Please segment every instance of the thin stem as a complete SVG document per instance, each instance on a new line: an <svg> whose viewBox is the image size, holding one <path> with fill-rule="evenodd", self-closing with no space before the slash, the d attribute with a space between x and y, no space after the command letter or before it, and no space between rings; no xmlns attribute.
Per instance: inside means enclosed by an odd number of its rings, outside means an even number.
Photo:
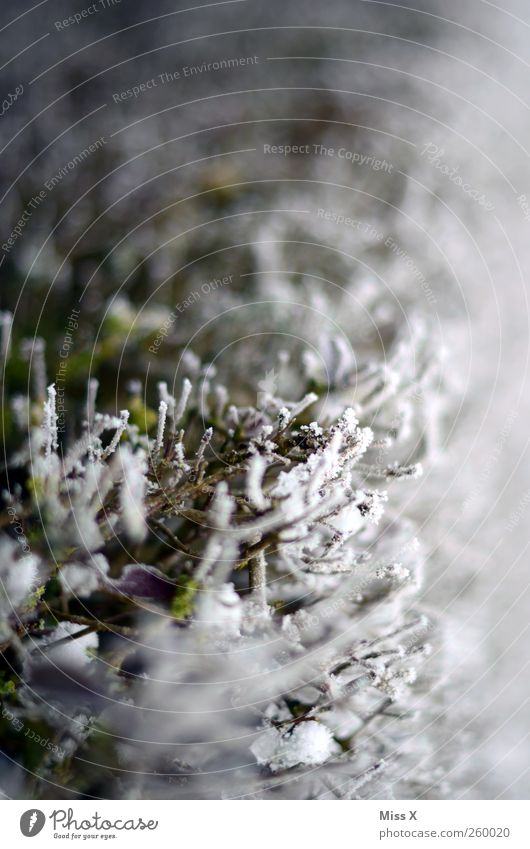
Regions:
<svg viewBox="0 0 530 849"><path fill-rule="evenodd" d="M152 525L163 533L174 547L181 552L186 554L192 557L192 553L188 546L181 542L175 534L161 521L152 517L151 517L149 521L151 525Z"/></svg>
<svg viewBox="0 0 530 849"><path fill-rule="evenodd" d="M257 604L265 613L267 611L266 590L266 561L264 552L260 552L256 557L252 558L249 562L249 586L253 599Z"/></svg>

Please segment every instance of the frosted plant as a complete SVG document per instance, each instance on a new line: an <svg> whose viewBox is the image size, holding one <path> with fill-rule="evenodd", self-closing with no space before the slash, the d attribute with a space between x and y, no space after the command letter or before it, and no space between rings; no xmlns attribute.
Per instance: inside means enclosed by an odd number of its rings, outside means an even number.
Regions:
<svg viewBox="0 0 530 849"><path fill-rule="evenodd" d="M158 382L158 411L146 433L125 408L116 416L97 411L97 383L88 383L85 423L68 447L58 443L55 389L50 385L37 423L14 463L29 469L31 499L11 500L26 527L43 527L46 536L33 535L34 551L19 558L15 542L4 540L8 556L3 579L3 635L17 655L7 680L15 709L52 729L64 758L46 756L39 769L40 781L58 781L68 761L68 786L84 793L96 777L75 771L72 756L94 747L104 761L116 765L118 792L149 797L351 797L389 794L414 797L423 787L436 794L437 777L429 759L430 728L434 714L424 669L435 621L416 601L422 578L422 555L413 524L401 515L403 490L431 457L424 409L413 400L419 386L426 405L436 370L421 320L412 339L395 328L383 362L378 362L369 336L354 352L320 328L319 348L326 364L325 374L307 347L279 352L276 365L265 362L261 372L276 378L253 388L250 379L232 397L228 388L235 362L217 371L187 351L174 396L166 379ZM408 746L418 734L422 745Z"/></svg>
<svg viewBox="0 0 530 849"><path fill-rule="evenodd" d="M438 232L443 223L426 200L386 174L376 188L382 204L371 205L373 171L355 168L357 197L334 190L351 185L352 165L335 160L331 190L329 162L311 157L308 171L293 160L259 159L260 183L247 185L257 171L241 156L226 179L211 155L234 145L231 127L243 117L246 148L263 144L263 115L276 115L276 93L271 100L208 98L209 120L219 133L184 137L179 112L171 110L116 136L114 145L130 162L104 180L94 179L94 207L66 218L37 268L45 281L56 273L55 265L86 228L89 276L101 290L87 310L91 338L99 298L106 312L93 352L97 379L86 374L86 338L71 355L72 420L65 436L58 433L57 388L46 372L55 351L38 337L17 348L8 312L1 315L1 358L31 362L32 399L25 398L19 376L8 414L20 436L8 461L10 510L2 531L2 692L15 716L46 727L64 754L34 763L35 751L19 751L22 794L178 797L337 798L444 795L437 715L443 708L443 686L435 694L441 641L435 618L420 599L424 557L417 480L440 453L440 413L447 412L447 398L437 399L443 354L437 334L431 278L449 302L453 278L433 248L427 281L421 282L406 260L419 238L409 219ZM351 110L352 66L335 61L324 92L320 65L308 66L304 86L319 86L306 139L336 144L335 128ZM172 321L165 291L177 267L186 264L176 293L181 302L217 269L219 244L243 244L246 250L230 257L233 282L186 310L185 320ZM146 149L153 151L153 175L175 167L170 137L179 136L182 162L205 155L199 195L195 170L179 170L179 194L196 200L176 206L173 179L152 181ZM56 140L52 160L38 157L27 176L30 194L67 160ZM8 151L6 173L19 173L19 159L33 160L40 138L25 134ZM55 231L54 208L70 205L66 180L42 210L41 231ZM115 290L118 278L135 281L139 256L149 256L146 291ZM394 170L423 176L429 167L394 145ZM128 346L118 404L109 403L108 375L117 373L125 337ZM389 139L355 133L351 144L386 156ZM360 216L366 229L349 229L323 217L320 208ZM278 53L299 52L300 31L276 31ZM362 99L363 125L379 126L381 97ZM68 157L87 143L78 114L70 123ZM170 214L147 219L129 235L132 205L147 215L172 203ZM359 64L356 86L380 93L375 75ZM387 112L393 131L409 139L409 118ZM386 85L384 96L401 100L403 79L396 73ZM93 249L116 242L92 278ZM83 256L72 259L72 286L84 285ZM298 92L283 92L285 114L299 114ZM204 220L198 243L174 235ZM411 60L385 41L385 64ZM71 52L81 79L93 74L83 64L88 51ZM28 115L40 111L35 87L27 92ZM257 197L263 202L259 216L239 214ZM350 6L326 9L320 38L327 40L328 16ZM234 39L234 52L244 54L246 31ZM113 203L135 185L134 203ZM92 213L111 202L113 219ZM38 132L55 139L57 127L47 123ZM32 250L16 258L25 274ZM113 77L115 91L127 88L128 78ZM145 65L138 79L152 75L150 50ZM66 267L58 277L62 310ZM419 91L405 88L417 111ZM163 343L147 354L162 328ZM456 250L462 241L443 231ZM100 41L102 63L110 42ZM429 494L437 507L439 488ZM17 734L4 722L9 740Z"/></svg>

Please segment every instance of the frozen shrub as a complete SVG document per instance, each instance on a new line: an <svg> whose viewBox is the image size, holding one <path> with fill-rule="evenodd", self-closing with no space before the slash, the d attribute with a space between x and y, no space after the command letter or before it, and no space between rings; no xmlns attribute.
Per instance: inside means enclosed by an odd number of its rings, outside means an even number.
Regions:
<svg viewBox="0 0 530 849"><path fill-rule="evenodd" d="M298 797L416 794L423 785L435 794L436 774L429 766L429 732L420 730L430 681L421 677L435 623L416 601L422 578L422 555L413 524L402 515L403 493L431 456L426 412L436 367L423 322L416 318L414 335L404 335L391 311L382 316L389 342L381 361L369 333L361 337L355 352L321 326L314 329L326 364L325 374L301 341L290 351L269 349L260 371L269 378L240 380L233 397L230 388L242 364L232 360L218 371L187 351L174 398L165 380L158 381L158 414L144 433L125 408L117 417L97 411L97 384L88 385L88 419L68 447L58 446L56 392L50 384L42 413L16 463L29 469L31 498L20 498L15 507L26 525L46 532L32 535L34 551L19 558L15 542L4 538L2 626L6 647L12 642L23 675L12 664L8 697L34 721L45 723L69 757L68 787L86 793L96 776L76 769L74 756L93 746L111 770L107 791L158 797ZM56 782L65 765L46 755L39 771L42 782ZM293 325L301 316L277 313L273 299L266 308L266 320ZM325 308L348 319L348 293ZM363 295L374 315L374 291L367 287ZM407 745L419 733L423 746Z"/></svg>

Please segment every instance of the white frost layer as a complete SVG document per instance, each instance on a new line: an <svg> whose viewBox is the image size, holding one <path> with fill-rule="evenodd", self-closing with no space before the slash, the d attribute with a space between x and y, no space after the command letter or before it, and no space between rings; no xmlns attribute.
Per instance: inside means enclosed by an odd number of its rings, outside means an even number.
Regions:
<svg viewBox="0 0 530 849"><path fill-rule="evenodd" d="M222 584L219 590L212 589L202 593L197 608L196 621L203 625L221 629L228 635L238 636L242 618L242 606L240 597L235 591L232 583Z"/></svg>
<svg viewBox="0 0 530 849"><path fill-rule="evenodd" d="M18 560L12 560L8 569L3 570L4 574L1 575L0 596L6 609L14 608L22 603L35 588L37 580L37 575L38 561L36 557L30 554Z"/></svg>
<svg viewBox="0 0 530 849"><path fill-rule="evenodd" d="M342 750L333 737L330 730L315 720L298 723L291 732L282 732L275 728L271 728L264 732L252 746L251 751L259 764L268 766L273 773L299 765L320 765Z"/></svg>
<svg viewBox="0 0 530 849"><path fill-rule="evenodd" d="M99 640L97 633L90 633L82 637L70 641L50 650L49 655L53 662L60 665L75 666L83 666L90 662L93 658L88 653L89 649L94 651L98 650ZM49 636L42 640L42 644L50 644L69 636L73 635L84 628L86 626L69 622L61 622Z"/></svg>

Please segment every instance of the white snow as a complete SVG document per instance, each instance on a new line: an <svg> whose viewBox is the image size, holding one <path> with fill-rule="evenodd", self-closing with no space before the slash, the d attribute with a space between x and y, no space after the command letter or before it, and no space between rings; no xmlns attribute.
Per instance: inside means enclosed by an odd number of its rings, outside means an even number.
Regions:
<svg viewBox="0 0 530 849"><path fill-rule="evenodd" d="M220 589L212 589L208 591L201 592L201 597L197 607L196 621L210 627L219 628L228 636L238 636L243 614L241 599L235 591L232 583L223 584Z"/></svg>
<svg viewBox="0 0 530 849"><path fill-rule="evenodd" d="M339 754L341 749L328 728L316 721L307 721L296 724L293 729L283 732L275 728L271 728L265 731L251 747L251 751L260 765L268 766L272 772L276 772L294 767L299 765L314 766L322 764L334 755Z"/></svg>
<svg viewBox="0 0 530 849"><path fill-rule="evenodd" d="M144 502L146 486L146 480L145 473L146 469L145 456L143 452L132 453L128 446L122 446L119 453L123 475L123 481L120 493L120 499L122 514L122 520L126 531L131 541L140 542L145 538L147 530L145 520Z"/></svg>
<svg viewBox="0 0 530 849"><path fill-rule="evenodd" d="M93 658L88 652L90 650L97 651L99 644L99 636L95 633L90 633L82 637L72 640L54 648L49 650L49 657L55 663L74 667L83 666L91 662ZM86 626L69 622L62 622L55 628L53 632L39 642L43 645L48 645L56 642L64 638L75 634Z"/></svg>
<svg viewBox="0 0 530 849"><path fill-rule="evenodd" d="M90 567L82 563L70 563L63 566L59 573L60 581L64 591L74 596L85 597L89 595L98 588L99 582L97 572Z"/></svg>
<svg viewBox="0 0 530 849"><path fill-rule="evenodd" d="M29 555L10 563L9 569L2 572L2 583L0 586L0 597L4 607L15 607L21 604L35 587L37 578L38 559L33 555Z"/></svg>

